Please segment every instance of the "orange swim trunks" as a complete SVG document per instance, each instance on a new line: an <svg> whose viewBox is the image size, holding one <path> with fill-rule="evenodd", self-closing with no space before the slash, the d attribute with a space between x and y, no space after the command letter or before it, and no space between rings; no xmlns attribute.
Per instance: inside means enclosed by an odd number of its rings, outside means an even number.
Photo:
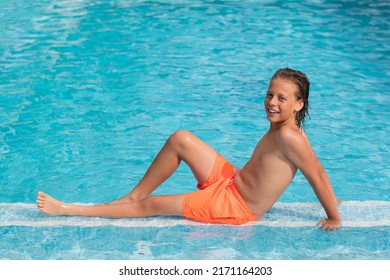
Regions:
<svg viewBox="0 0 390 280"><path fill-rule="evenodd" d="M198 185L199 190L188 194L184 198L182 207L184 216L189 219L202 222L210 223L233 224L237 225L256 220L256 217L254 216L237 190L234 181L234 177L235 173L234 166L221 156L218 154L211 174L206 182L202 185Z"/></svg>

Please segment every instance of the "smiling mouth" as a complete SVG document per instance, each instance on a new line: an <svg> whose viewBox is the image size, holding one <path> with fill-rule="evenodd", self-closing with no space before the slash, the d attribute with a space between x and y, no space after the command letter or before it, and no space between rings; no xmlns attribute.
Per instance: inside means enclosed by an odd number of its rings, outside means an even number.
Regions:
<svg viewBox="0 0 390 280"><path fill-rule="evenodd" d="M267 111L270 113L275 114L280 112L273 109L268 108Z"/></svg>

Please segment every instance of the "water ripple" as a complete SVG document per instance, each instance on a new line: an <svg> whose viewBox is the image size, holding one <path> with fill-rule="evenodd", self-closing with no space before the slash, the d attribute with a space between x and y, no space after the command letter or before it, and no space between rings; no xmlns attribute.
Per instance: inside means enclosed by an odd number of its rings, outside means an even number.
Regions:
<svg viewBox="0 0 390 280"><path fill-rule="evenodd" d="M91 198L99 196L101 185L111 186L118 195L129 189L126 169L142 171L170 133L177 129L190 129L240 166L248 159L258 138L268 127L262 108L262 99L270 76L277 68L288 66L300 69L308 74L312 82L311 105L311 120L307 122L307 130L325 166L331 170L336 190L353 199L365 193L364 199L380 199L388 186L388 135L389 107L386 102L390 73L388 56L390 39L388 18L390 11L387 1L252 1L223 3L216 1L158 1L45 1L12 1L1 4L0 19L0 147L3 199L13 201L35 199L22 193L26 189L45 188L60 192L65 183L69 191L66 195L73 198L87 188ZM377 181L375 190L366 190L366 181ZM354 190L344 190L342 185L353 184ZM112 177L122 178L120 182L111 182ZM287 193L286 199L295 199L295 195ZM368 172L373 165L377 172ZM180 185L172 190L181 191Z"/></svg>

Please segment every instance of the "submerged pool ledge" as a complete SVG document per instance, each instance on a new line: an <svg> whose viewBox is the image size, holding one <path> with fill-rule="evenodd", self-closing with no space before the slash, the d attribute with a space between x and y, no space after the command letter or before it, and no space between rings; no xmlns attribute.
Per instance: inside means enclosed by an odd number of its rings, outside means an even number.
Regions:
<svg viewBox="0 0 390 280"><path fill-rule="evenodd" d="M126 218L116 219L88 217L46 216L37 209L35 204L15 203L0 203L0 227L14 226L35 227L61 227L65 226L82 227L99 227L104 226L127 227L161 227L184 226L210 226L211 224L200 223L179 217ZM242 226L295 227L310 227L314 226L322 219L326 218L325 212L319 203L307 202L296 202L290 203L278 202L268 211L260 221L246 224ZM344 201L338 207L343 220L343 227L375 227L390 226L390 201Z"/></svg>

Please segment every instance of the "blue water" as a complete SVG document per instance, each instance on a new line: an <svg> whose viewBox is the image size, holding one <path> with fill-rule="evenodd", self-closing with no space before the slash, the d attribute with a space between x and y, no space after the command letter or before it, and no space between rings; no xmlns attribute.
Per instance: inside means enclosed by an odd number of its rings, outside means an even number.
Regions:
<svg viewBox="0 0 390 280"><path fill-rule="evenodd" d="M304 71L311 80L310 112L311 120L307 120L306 131L321 161L327 170L339 198L345 200L390 200L390 183L389 138L390 106L388 102L390 81L390 4L386 1L245 1L56 1L42 0L20 1L0 1L0 203L34 203L37 191L42 190L63 200L95 203L112 200L127 193L140 178L168 136L177 129L188 129L207 142L233 163L241 167L249 158L258 140L268 129L262 103L269 79L276 69L286 66ZM172 258L193 259L201 258L338 259L389 259L389 227L361 228L347 228L335 233L325 233L313 228L239 228L218 226L179 227L127 229L113 227L93 228L66 227L62 228L1 227L0 258L33 259L67 258L82 259ZM187 167L182 166L174 176L157 190L158 194L192 192L196 183ZM318 201L303 175L298 175L280 200L286 202Z"/></svg>

